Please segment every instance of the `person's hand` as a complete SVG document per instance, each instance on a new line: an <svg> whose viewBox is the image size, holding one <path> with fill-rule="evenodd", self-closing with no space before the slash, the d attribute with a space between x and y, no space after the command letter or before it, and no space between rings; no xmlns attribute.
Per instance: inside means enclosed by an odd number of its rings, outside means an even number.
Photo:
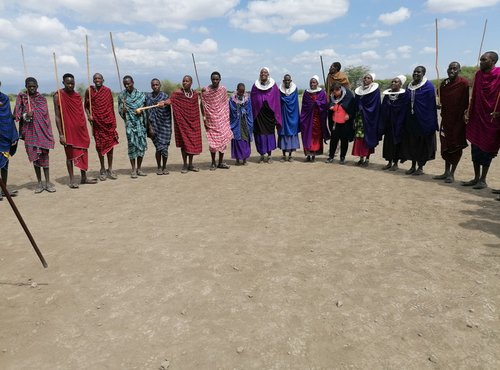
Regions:
<svg viewBox="0 0 500 370"><path fill-rule="evenodd" d="M350 117L347 113L345 116L346 121L350 119Z"/></svg>
<svg viewBox="0 0 500 370"><path fill-rule="evenodd" d="M94 122L93 116L89 116L91 117L88 117L88 120L91 126L92 124L93 126Z"/></svg>
<svg viewBox="0 0 500 370"><path fill-rule="evenodd" d="M491 115L492 119L494 119L500 117L500 112L492 112Z"/></svg>
<svg viewBox="0 0 500 370"><path fill-rule="evenodd" d="M323 139L324 144L327 144L328 143L328 139Z"/></svg>
<svg viewBox="0 0 500 370"><path fill-rule="evenodd" d="M66 144L66 139L64 135L61 135L59 136L60 140L60 144L64 146L66 146L67 142Z"/></svg>
<svg viewBox="0 0 500 370"><path fill-rule="evenodd" d="M202 93L206 92L206 88L204 86L201 90Z"/></svg>
<svg viewBox="0 0 500 370"><path fill-rule="evenodd" d="M26 114L27 119L30 120L32 119L34 115L33 111L28 111Z"/></svg>

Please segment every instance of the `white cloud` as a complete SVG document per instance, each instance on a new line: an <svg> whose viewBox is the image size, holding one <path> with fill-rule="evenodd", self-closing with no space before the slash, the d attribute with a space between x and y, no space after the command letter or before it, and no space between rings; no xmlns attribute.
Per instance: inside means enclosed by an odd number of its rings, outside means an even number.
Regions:
<svg viewBox="0 0 500 370"><path fill-rule="evenodd" d="M366 39L371 39L384 37L388 37L392 35L392 32L390 31L376 30L374 32L363 35L362 37Z"/></svg>
<svg viewBox="0 0 500 370"><path fill-rule="evenodd" d="M325 58L335 58L339 56L334 49L322 49L324 50L309 51L305 51L299 54L292 58L291 62L295 64L311 63L311 61L315 61L320 62L320 57L321 55L326 63Z"/></svg>
<svg viewBox="0 0 500 370"><path fill-rule="evenodd" d="M380 41L377 39L369 39L371 40L366 40L359 43L354 43L349 47L356 49L369 49L377 47L380 45Z"/></svg>
<svg viewBox="0 0 500 370"><path fill-rule="evenodd" d="M463 12L471 10L477 8L493 6L500 3L500 0L475 0L477 1L469 0L427 0L425 4L428 9L433 12L440 12L444 13L455 12Z"/></svg>
<svg viewBox="0 0 500 370"><path fill-rule="evenodd" d="M58 64L66 66L77 67L79 67L79 64L75 57L71 55L62 55L58 57L57 56L57 60Z"/></svg>
<svg viewBox="0 0 500 370"><path fill-rule="evenodd" d="M202 34L208 34L210 33L208 28L204 26L200 26L200 27L194 29L195 32Z"/></svg>
<svg viewBox="0 0 500 370"><path fill-rule="evenodd" d="M323 38L327 36L328 35L324 33L318 34L311 34L304 30L304 29L300 29L298 30L288 37L289 40L296 42L302 42L306 41L310 39L316 39Z"/></svg>
<svg viewBox="0 0 500 370"><path fill-rule="evenodd" d="M436 51L435 47L431 47L427 46L421 49L420 54L432 54L436 52Z"/></svg>
<svg viewBox="0 0 500 370"><path fill-rule="evenodd" d="M349 0L337 0L333 6L331 0L310 0L305 2L293 0L270 0L266 1L258 0L252 0L248 2L246 9L234 11L230 14L230 22L233 27L240 28L251 32L262 33L281 33L285 34L291 31L293 27L298 26L311 25L324 23L343 16L347 13L349 6Z"/></svg>
<svg viewBox="0 0 500 370"><path fill-rule="evenodd" d="M443 18L439 20L438 21L438 27L441 29L455 29L465 25L465 21L461 20L455 20L447 18Z"/></svg>
<svg viewBox="0 0 500 370"><path fill-rule="evenodd" d="M168 0L155 1L139 0L88 0L84 1L78 0L25 0L8 6L14 6L18 9L39 12L43 14L54 14L67 13L71 18L94 22L102 22L104 14L107 22L126 24L141 22L147 22L168 29L185 29L191 20L199 20L223 16L238 4L239 0L192 0L188 1Z"/></svg>
<svg viewBox="0 0 500 370"><path fill-rule="evenodd" d="M255 52L249 49L239 48L234 48L223 54L224 57L227 62L231 64L236 64L244 62L248 62L249 60L254 59L257 55Z"/></svg>
<svg viewBox="0 0 500 370"><path fill-rule="evenodd" d="M361 53L361 55L362 59L367 60L375 60L380 59L380 57L376 51L372 50L368 50Z"/></svg>
<svg viewBox="0 0 500 370"><path fill-rule="evenodd" d="M408 19L409 19L411 14L409 9L405 7L400 7L399 9L393 12L381 14L378 19L383 23L387 25L392 25L397 24L403 22Z"/></svg>
<svg viewBox="0 0 500 370"><path fill-rule="evenodd" d="M398 53L401 58L410 58L412 49L412 47L408 45L404 45L397 47L397 49L396 49Z"/></svg>

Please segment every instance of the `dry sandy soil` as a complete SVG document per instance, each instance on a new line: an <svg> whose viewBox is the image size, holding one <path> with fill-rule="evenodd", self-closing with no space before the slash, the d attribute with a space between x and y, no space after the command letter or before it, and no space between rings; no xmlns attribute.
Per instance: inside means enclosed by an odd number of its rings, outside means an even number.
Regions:
<svg viewBox="0 0 500 370"><path fill-rule="evenodd" d="M441 158L428 164L422 177L405 176L406 163L396 174L381 171L380 147L368 168L357 168L351 156L348 165L294 162L257 165L255 156L249 166L209 172L209 150L195 159L203 171L180 175L180 151L172 146L168 176L156 176L152 142L145 159L146 178L130 179L123 122L119 120L121 143L116 150L116 165L120 178L70 191L61 146L52 152L51 169L58 192L34 195L35 176L21 144L11 163L10 187L20 190L16 202L46 258L50 268L43 269L5 199L0 205L0 369L158 369L161 365L173 369L500 369L500 205L489 190L475 191L457 184L447 185L430 178L443 170ZM473 173L468 150L456 174L457 180L468 180ZM492 187L500 187L500 159L495 160L488 180ZM91 175L97 175L98 160L94 150L90 151Z"/></svg>

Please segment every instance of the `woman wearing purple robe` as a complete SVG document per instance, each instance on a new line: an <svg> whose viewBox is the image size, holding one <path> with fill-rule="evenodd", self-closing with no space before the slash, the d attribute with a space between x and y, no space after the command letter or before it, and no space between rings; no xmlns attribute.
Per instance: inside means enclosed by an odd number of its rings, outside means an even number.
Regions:
<svg viewBox="0 0 500 370"><path fill-rule="evenodd" d="M273 163L271 158L272 150L276 149L276 141L275 132L276 126L280 131L282 123L282 119L280 101L280 91L274 80L269 75L269 69L265 67L260 70L260 75L258 80L254 84L251 91L251 99L252 111L254 119L254 136L256 148L261 156L259 162ZM267 159L265 156L267 153Z"/></svg>
<svg viewBox="0 0 500 370"><path fill-rule="evenodd" d="M383 167L383 170L397 171L398 167L398 162L400 158L400 149L402 137L402 130L408 107L409 96L406 90L402 88L406 80L406 76L400 75L392 79L391 84L391 88L383 91L382 111L381 112L382 116L381 123L384 134L383 149L383 158L388 161L387 165Z"/></svg>
<svg viewBox="0 0 500 370"><path fill-rule="evenodd" d="M314 162L316 155L323 153L323 139L328 141L329 137L325 134L328 109L327 98L325 91L318 86L320 78L316 75L310 79L310 88L303 92L302 106L300 118L301 133L304 151L306 158L306 162Z"/></svg>
<svg viewBox="0 0 500 370"><path fill-rule="evenodd" d="M252 140L253 124L252 108L249 95L245 91L245 86L243 83L239 83L235 92L234 91L229 99L230 115L230 123L233 134L233 138L231 141L231 155L233 159L236 159L236 165L247 165L247 160L250 156L251 152L251 148L250 144Z"/></svg>
<svg viewBox="0 0 500 370"><path fill-rule="evenodd" d="M424 167L427 161L435 159L436 145L436 136L435 134L438 129L436 100L435 89L431 82L425 78L426 68L422 66L418 66L414 69L413 76L413 81L407 86L410 98L408 103L409 107L406 117L403 130L403 138L401 146L401 163L405 160L411 160L412 164L410 169L406 171L406 174L417 175L422 175Z"/></svg>
<svg viewBox="0 0 500 370"><path fill-rule="evenodd" d="M378 83L374 82L375 74L369 73L363 77L363 85L355 89L356 98L356 107L357 111L354 124L355 133L355 137L352 154L361 158L356 165L368 166L369 162L370 157L381 138L380 128L381 128L380 120L381 102L379 87Z"/></svg>

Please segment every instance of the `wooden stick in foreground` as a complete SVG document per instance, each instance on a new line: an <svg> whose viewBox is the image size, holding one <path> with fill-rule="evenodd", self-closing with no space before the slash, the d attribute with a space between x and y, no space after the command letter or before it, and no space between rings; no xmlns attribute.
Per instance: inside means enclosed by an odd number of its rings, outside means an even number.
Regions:
<svg viewBox="0 0 500 370"><path fill-rule="evenodd" d="M113 54L117 71L119 85L119 89L118 91L119 93L122 89L122 82L117 58L114 44L113 39L112 32L110 32L110 38L112 49Z"/></svg>
<svg viewBox="0 0 500 370"><path fill-rule="evenodd" d="M159 103L151 106L148 106L140 107L135 110L136 114L140 114L142 111L158 107L160 107L160 104Z"/></svg>
<svg viewBox="0 0 500 370"><path fill-rule="evenodd" d="M42 264L44 268L49 267L43 256L35 241L26 224L19 211L6 187L6 185L0 177L0 186L8 201L17 218L26 234L32 245Z"/></svg>
<svg viewBox="0 0 500 370"><path fill-rule="evenodd" d="M202 91L201 90L201 86L197 70L194 53L192 53L192 57L195 73L196 78L198 86L198 88L200 91L200 98L201 100L201 95ZM201 114L202 118L205 118L205 116L203 108L200 105Z"/></svg>

